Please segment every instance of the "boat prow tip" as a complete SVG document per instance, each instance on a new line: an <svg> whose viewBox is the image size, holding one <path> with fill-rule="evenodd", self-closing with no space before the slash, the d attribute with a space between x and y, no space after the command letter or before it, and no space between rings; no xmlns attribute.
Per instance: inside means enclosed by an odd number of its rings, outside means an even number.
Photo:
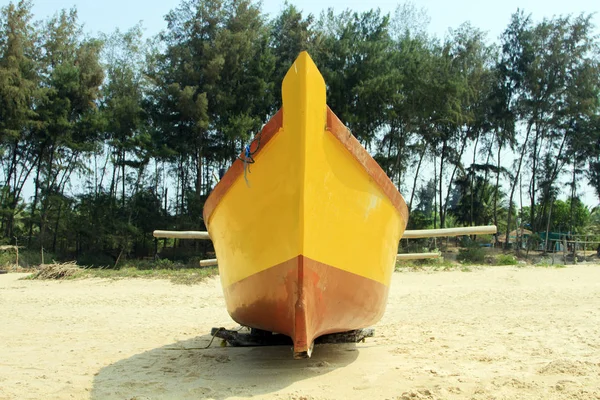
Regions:
<svg viewBox="0 0 600 400"><path fill-rule="evenodd" d="M308 348L306 351L295 351L293 348L293 353L294 359L304 359L311 358L312 353L314 346L314 341Z"/></svg>

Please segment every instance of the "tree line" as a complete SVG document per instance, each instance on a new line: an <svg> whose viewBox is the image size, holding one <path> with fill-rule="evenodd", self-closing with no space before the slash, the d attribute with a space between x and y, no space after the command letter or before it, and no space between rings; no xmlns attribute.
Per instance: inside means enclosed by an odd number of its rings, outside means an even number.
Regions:
<svg viewBox="0 0 600 400"><path fill-rule="evenodd" d="M281 105L281 81L300 51L309 51L326 80L328 105L375 158L404 195L411 211L410 228L495 224L503 235L520 224L534 231L558 229L576 231L581 228L579 190L587 179L600 196L600 86L599 43L591 15L561 16L537 22L522 10L515 11L498 41L490 41L484 32L467 22L440 38L427 34L427 14L408 3L399 5L395 12L331 10L308 16L287 2L280 13L270 18L251 0L183 0L165 16L167 29L145 41L141 25L93 37L84 33L76 9L62 10L44 21L34 20L32 0L19 0L1 8L0 19L0 240L79 259L138 257L153 254L158 244L152 237L153 229L203 229L202 204L218 180L219 171L224 171ZM562 215L560 224L551 214L558 203ZM194 243L191 252L207 251L203 244ZM565 220L565 203L571 216ZM566 192L567 202L557 199Z"/></svg>

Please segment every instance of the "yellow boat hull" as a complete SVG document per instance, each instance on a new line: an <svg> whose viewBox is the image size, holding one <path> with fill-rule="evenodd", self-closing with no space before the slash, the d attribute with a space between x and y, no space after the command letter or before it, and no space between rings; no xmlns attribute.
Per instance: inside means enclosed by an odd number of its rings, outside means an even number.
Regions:
<svg viewBox="0 0 600 400"><path fill-rule="evenodd" d="M283 106L257 136L252 148L254 163L250 164L237 160L227 172L208 198L204 210L204 219L215 248L228 311L234 320L241 324L291 336L296 354L309 354L313 340L323 334L362 328L377 322L383 314L399 241L406 227L408 211L403 198L384 172L327 106L323 78L307 53L301 53L283 81Z"/></svg>

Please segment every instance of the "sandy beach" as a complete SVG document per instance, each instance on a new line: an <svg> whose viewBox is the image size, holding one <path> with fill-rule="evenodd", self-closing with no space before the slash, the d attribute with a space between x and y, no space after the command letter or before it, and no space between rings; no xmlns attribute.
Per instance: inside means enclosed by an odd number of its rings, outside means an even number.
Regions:
<svg viewBox="0 0 600 400"><path fill-rule="evenodd" d="M474 268L469 272L406 271L394 273L387 312L375 327L375 336L360 344L316 345L312 359L294 361L289 347L238 348L222 347L217 339L209 349L200 349L209 343L211 327L237 328L226 312L218 277L193 286L175 285L165 280L110 280L38 281L20 280L25 274L0 274L0 399L241 399L252 398L265 399L600 399L600 265L561 268L507 267Z"/></svg>

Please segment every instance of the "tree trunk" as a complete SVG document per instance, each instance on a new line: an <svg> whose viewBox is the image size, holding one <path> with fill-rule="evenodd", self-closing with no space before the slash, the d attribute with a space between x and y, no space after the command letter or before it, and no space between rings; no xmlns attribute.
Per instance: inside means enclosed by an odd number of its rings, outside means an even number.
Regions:
<svg viewBox="0 0 600 400"><path fill-rule="evenodd" d="M563 160L563 155L562 157L564 147L566 143L568 136L566 132L562 139L561 144L555 158L555 161L550 174L550 178L548 184L545 186L542 198L544 199L544 201L550 197L550 190L552 185L556 180L560 171L566 162L566 160ZM576 181L573 182L576 183ZM545 208L545 202L544 205Z"/></svg>
<svg viewBox="0 0 600 400"><path fill-rule="evenodd" d="M121 152L119 151L117 159L117 162L113 164L112 178L111 181L109 193L109 196L112 200L114 197L114 203L118 205L117 194L117 185L118 185L116 181L119 162L120 162ZM107 155L108 159L109 155Z"/></svg>
<svg viewBox="0 0 600 400"><path fill-rule="evenodd" d="M450 195L451 188L454 180L455 175L459 165L457 164L461 162L461 161L464 150L466 146L467 139L467 135L465 135L465 136L462 143L457 162L455 165L448 184L448 188L444 205L443 206L443 210L444 220L447 213L447 209ZM443 226L441 222L441 228L445 228L445 221Z"/></svg>
<svg viewBox="0 0 600 400"><path fill-rule="evenodd" d="M389 138L389 142L387 152L387 159L388 161L391 157L391 152L393 145L393 140L395 129L394 124L392 124L390 129ZM388 162L387 169L387 175L391 178L393 175L393 171L389 163Z"/></svg>
<svg viewBox="0 0 600 400"><path fill-rule="evenodd" d="M125 158L126 154L124 148L122 151L121 161L122 177L122 207L125 208L125 204L126 192L125 194L126 186L126 174L125 176L126 171L125 162Z"/></svg>
<svg viewBox="0 0 600 400"><path fill-rule="evenodd" d="M96 190L96 198L98 194L98 190L102 190L101 189L103 185L103 181L108 163L110 158L110 153L107 153L106 159L104 164L98 185L95 190ZM111 184L111 194L112 192L112 182ZM114 180L114 175L113 178Z"/></svg>
<svg viewBox="0 0 600 400"><path fill-rule="evenodd" d="M44 185L45 192L43 197L41 201L40 210L40 248L43 256L43 250L44 242L49 206L49 197L51 192L53 172L52 173L55 153L54 152L54 146L51 146L49 152L50 157L48 161L48 167L46 179Z"/></svg>
<svg viewBox="0 0 600 400"><path fill-rule="evenodd" d="M538 140L539 142L540 132L539 123L536 122L536 133L534 141L533 151L532 156L532 174L530 188L530 222L533 233L537 231L537 227L535 221L535 204L536 184L537 164Z"/></svg>
<svg viewBox="0 0 600 400"><path fill-rule="evenodd" d="M397 184L398 190L400 190L402 183L402 170L401 165L402 151L404 139L404 131L400 128L400 132L398 144L398 149L395 166L394 168L396 173L398 174L397 179Z"/></svg>
<svg viewBox="0 0 600 400"><path fill-rule="evenodd" d="M426 146L424 146L419 157L419 161L417 167L413 182L413 187L412 187L410 199L408 207L410 212L412 210L412 206L416 189L417 182L419 175L419 174L423 159L426 153Z"/></svg>
<svg viewBox="0 0 600 400"><path fill-rule="evenodd" d="M569 217L570 226L569 230L572 234L573 230L574 208L574 200L576 192L576 166L574 161L573 165L572 182L571 198L570 207L570 219Z"/></svg>
<svg viewBox="0 0 600 400"><path fill-rule="evenodd" d="M16 181L17 152L18 140L16 140L14 144L14 149L12 149L12 155L5 183L6 187L6 192L2 191L2 200L0 204L3 205L14 204L16 200L14 194L12 197L11 195L15 185L13 184L11 190L11 178L12 180L14 175ZM14 212L15 214L14 206L9 206L10 210L6 216L2 218L2 226L6 237L12 239L13 233L12 235L13 230ZM7 197L4 199L4 193L7 193Z"/></svg>
<svg viewBox="0 0 600 400"><path fill-rule="evenodd" d="M434 229L438 228L437 227L437 192L436 194L434 190L434 220L433 218ZM434 188L437 188L437 178L438 180L437 173L437 169L436 164L435 155L433 155L434 175Z"/></svg>
<svg viewBox="0 0 600 400"><path fill-rule="evenodd" d="M139 169L137 178L133 188L132 199L137 195L139 188L144 172L146 162L142 162ZM123 238L123 241L121 245L121 249L118 256L116 262L115 260L114 268L116 268L121 259L122 256L128 246L128 242L129 238L128 231L126 231ZM130 206L128 217L128 224L131 224L132 216L133 216L134 208Z"/></svg>
<svg viewBox="0 0 600 400"><path fill-rule="evenodd" d="M184 164L182 161L181 172L181 206L180 208L182 216L185 212L184 210L185 204L185 194L186 182L187 182Z"/></svg>
<svg viewBox="0 0 600 400"><path fill-rule="evenodd" d="M181 166L181 160L179 160L178 163L177 168L176 181L175 202L175 216L176 218L179 214L179 194L181 175L181 170L180 172Z"/></svg>
<svg viewBox="0 0 600 400"><path fill-rule="evenodd" d="M514 193L519 180L522 163L525 153L527 145L528 139L530 135L532 127L531 123L528 124L526 136L524 141L522 145L521 152L519 159L516 173L513 179L513 183L511 186L511 190L509 198L508 207L507 225L506 240L506 245L508 245L509 239L510 226L512 214L512 202L514 197Z"/></svg>
<svg viewBox="0 0 600 400"><path fill-rule="evenodd" d="M477 148L479 139L479 134L477 134L474 146L472 163L471 168L470 191L470 226L473 226L474 201L474 195L473 190L475 174L473 167L475 163L476 159Z"/></svg>
<svg viewBox="0 0 600 400"><path fill-rule="evenodd" d="M58 232L60 219L63 204L62 200L57 211L57 215L53 237L52 248L53 253L57 252L56 251L56 245Z"/></svg>
<svg viewBox="0 0 600 400"><path fill-rule="evenodd" d="M195 158L196 156L196 178L195 185L196 197L198 201L200 200L202 189L202 172L203 174L202 165L202 153L201 155L202 150L200 148L196 153Z"/></svg>
<svg viewBox="0 0 600 400"><path fill-rule="evenodd" d="M34 185L34 196L32 204L31 213L31 218L29 227L28 242L28 246L32 245L31 244L33 233L33 221L37 205L38 197L40 186L39 182L40 176L41 164L42 156L41 153L39 158L37 167L36 168L36 175Z"/></svg>
<svg viewBox="0 0 600 400"><path fill-rule="evenodd" d="M439 191L439 204L440 228L445 228L445 219L443 203L443 166L445 161L444 157L446 153L446 142L444 139L440 158L439 181L438 179Z"/></svg>
<svg viewBox="0 0 600 400"><path fill-rule="evenodd" d="M551 201L549 211L546 228L546 238L544 248L544 253L548 251L549 234L550 228L551 217L552 213L553 203L552 198Z"/></svg>
<svg viewBox="0 0 600 400"><path fill-rule="evenodd" d="M497 214L498 200L499 189L500 171L501 161L500 161L502 145L504 144L499 139L498 145L497 162L496 177L496 181L494 195L494 210L493 212L494 224L497 228L498 224L498 212ZM495 245L498 245L499 238L499 234L496 234ZM510 231L510 226L507 226L507 231ZM510 209L510 203L509 206Z"/></svg>

